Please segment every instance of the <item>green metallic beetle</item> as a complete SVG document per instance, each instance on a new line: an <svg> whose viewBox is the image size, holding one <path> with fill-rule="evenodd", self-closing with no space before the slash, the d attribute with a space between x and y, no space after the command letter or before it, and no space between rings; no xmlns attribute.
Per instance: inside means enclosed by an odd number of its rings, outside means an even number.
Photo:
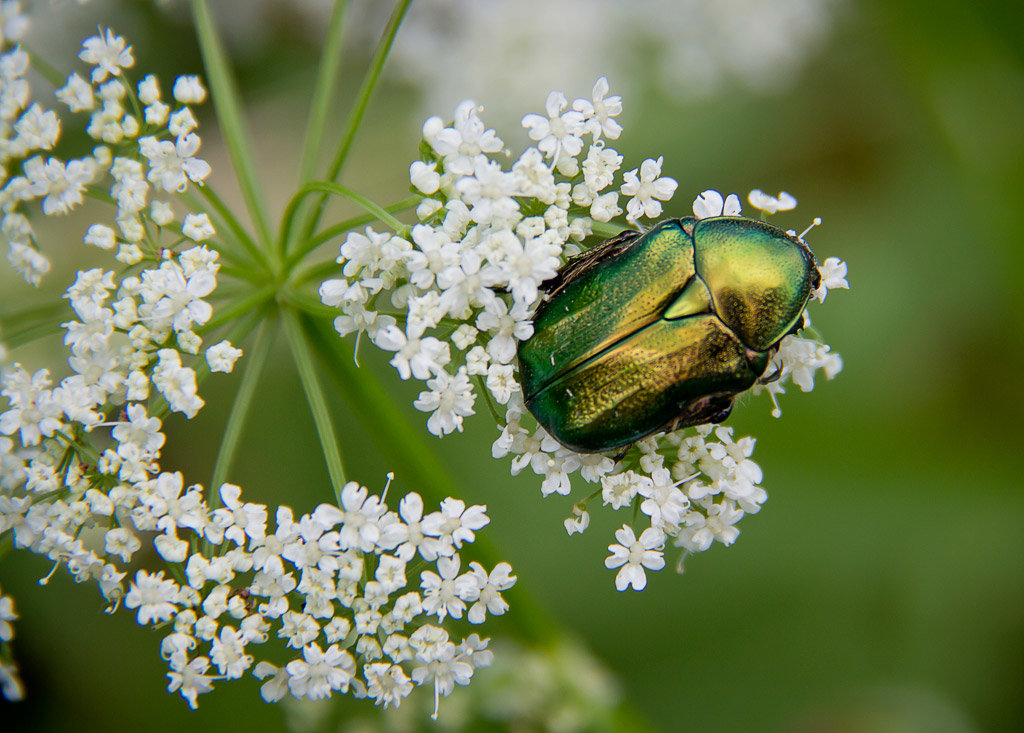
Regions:
<svg viewBox="0 0 1024 733"><path fill-rule="evenodd" d="M644 233L628 231L568 261L545 287L546 297L533 316L534 335L518 347L520 374L526 406L541 425L563 445L578 452L591 453L620 449L658 431L725 420L737 396L761 379L782 338L796 330L807 301L821 280L814 255L803 241L763 222L740 217L688 218L665 220Z"/></svg>

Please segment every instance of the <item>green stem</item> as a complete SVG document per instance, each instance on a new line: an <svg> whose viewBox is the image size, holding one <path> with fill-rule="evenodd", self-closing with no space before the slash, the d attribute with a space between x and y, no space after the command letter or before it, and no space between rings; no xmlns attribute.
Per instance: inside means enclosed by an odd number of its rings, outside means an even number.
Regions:
<svg viewBox="0 0 1024 733"><path fill-rule="evenodd" d="M15 333L8 334L4 333L1 340L9 349L15 349L26 344L46 338L57 335L63 331L58 324L49 323L51 324L38 324L31 327L22 329Z"/></svg>
<svg viewBox="0 0 1024 733"><path fill-rule="evenodd" d="M232 344L241 343L257 326L266 316L261 310L251 309L240 314L239 322L228 333L226 337ZM150 416L164 418L170 411L170 407L163 395L151 390L150 399L147 411ZM195 373L197 387L201 386L210 373L209 365L205 358L198 360L193 368ZM208 333L213 327L208 323L201 329L196 330L200 333Z"/></svg>
<svg viewBox="0 0 1024 733"><path fill-rule="evenodd" d="M323 363L331 365L327 373L364 425L399 473L414 477L429 495L437 501L459 493L457 487L431 449L427 447L418 430L413 429L401 414L386 390L369 369L361 369L355 365L351 346L337 335L329 319L307 318L310 327L320 333L315 343Z"/></svg>
<svg viewBox="0 0 1024 733"><path fill-rule="evenodd" d="M254 269L250 262L248 266L244 264L239 265L221 264L217 272L219 276L231 279L242 281L250 284L259 283L265 283L270 275ZM233 258L229 257L225 257L225 261L236 262ZM218 250L222 257L224 254L223 250Z"/></svg>
<svg viewBox="0 0 1024 733"><path fill-rule="evenodd" d="M318 299L298 291L289 289L282 292L282 301L286 304L309 315L319 318L324 318L333 319L339 315L340 311L336 308L325 305Z"/></svg>
<svg viewBox="0 0 1024 733"><path fill-rule="evenodd" d="M331 105L332 93L337 87L343 47L343 19L347 4L346 0L336 0L328 26L325 43L320 58L316 83L311 106L300 170L300 182L306 182L312 179L322 143L328 112Z"/></svg>
<svg viewBox="0 0 1024 733"><path fill-rule="evenodd" d="M70 314L66 300L55 303L30 307L8 313L0 314L0 338L8 347L13 348L32 341L61 332L57 322L61 317Z"/></svg>
<svg viewBox="0 0 1024 733"><path fill-rule="evenodd" d="M316 264L302 271L291 279L291 284L295 286L311 282L312 281L318 283L330 277L337 277L341 272L341 268L336 261L331 260Z"/></svg>
<svg viewBox="0 0 1024 733"><path fill-rule="evenodd" d="M498 414L497 410L494 405L491 398L490 393L486 386L485 378L481 375L476 375L475 380L479 388L481 395L486 403L491 414L495 421L496 425L503 425L504 421Z"/></svg>
<svg viewBox="0 0 1024 733"><path fill-rule="evenodd" d="M209 185L197 186L200 195L210 204L216 214L224 223L234 236L235 240L247 251L253 260L266 270L266 257L259 249L249 232L245 229L231 210Z"/></svg>
<svg viewBox="0 0 1024 733"><path fill-rule="evenodd" d="M308 183L301 186L288 203L282 218L281 229L279 237L280 241L288 241L297 212L304 199L312 193L320 192L333 194L354 202L396 232L404 232L408 227L389 213L386 209L354 191L346 187L334 183L322 181Z"/></svg>
<svg viewBox="0 0 1024 733"><path fill-rule="evenodd" d="M273 330L269 319L263 321L259 327L249 357L246 361L241 381L229 415L215 463L209 487L210 491L207 499L210 509L215 509L219 504L219 494L216 489L223 483L235 457L247 416L254 403L253 396L260 377L263 371L272 341Z"/></svg>
<svg viewBox="0 0 1024 733"><path fill-rule="evenodd" d="M366 214L350 218L329 227L319 233L300 243L298 249L290 255L286 263L286 268L288 272L296 263L321 244L339 235L355 228L374 221L379 221L378 217L372 214ZM390 214L399 213L415 206L422 200L422 196L411 196L407 198L382 208Z"/></svg>
<svg viewBox="0 0 1024 733"><path fill-rule="evenodd" d="M108 191L99 188L95 186L90 185L85 188L85 196L104 203L114 205L115 201Z"/></svg>
<svg viewBox="0 0 1024 733"><path fill-rule="evenodd" d="M285 326L292 352L320 441L329 475L336 497L339 501L342 489L347 482L336 435L323 389L318 379L308 336L308 330L304 328L297 313L288 308L282 309Z"/></svg>
<svg viewBox="0 0 1024 733"><path fill-rule="evenodd" d="M339 145L328 172L327 179L331 181L337 181L379 79L385 62L389 54L398 30L412 0L399 0L389 19L388 24L376 49L369 68L357 96L354 108L350 114ZM305 225L300 240L307 240L316 228L326 202L326 196L320 196Z"/></svg>
<svg viewBox="0 0 1024 733"><path fill-rule="evenodd" d="M62 72L45 60L30 47L22 43L23 49L29 54L31 68L38 73L56 89L62 87L65 83L66 79Z"/></svg>
<svg viewBox="0 0 1024 733"><path fill-rule="evenodd" d="M328 172L328 180L336 181L339 176L377 84L399 28L410 5L412 0L399 0L389 19L388 24L376 49L370 66L357 96L356 104L350 116L337 151Z"/></svg>
<svg viewBox="0 0 1024 733"><path fill-rule="evenodd" d="M276 291L276 285L268 284L235 302L223 309L215 309L215 315L197 331L201 335L207 334L222 325L259 308L265 303L271 300Z"/></svg>
<svg viewBox="0 0 1024 733"><path fill-rule="evenodd" d="M265 252L271 252L270 227L267 218L267 207L259 185L252 149L244 125L241 101L230 70L226 54L222 45L206 0L192 0L192 7L197 36L206 71L214 105L226 146L229 152L243 197L257 232L257 238Z"/></svg>

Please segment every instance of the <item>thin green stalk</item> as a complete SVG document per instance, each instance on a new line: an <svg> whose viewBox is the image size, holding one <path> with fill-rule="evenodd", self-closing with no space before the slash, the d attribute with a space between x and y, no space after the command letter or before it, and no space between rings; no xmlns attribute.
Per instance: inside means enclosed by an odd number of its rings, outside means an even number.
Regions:
<svg viewBox="0 0 1024 733"><path fill-rule="evenodd" d="M219 495L216 490L224 481L235 457L246 419L254 402L253 398L259 379L262 375L273 339L273 326L268 318L261 323L245 363L241 381L227 421L209 485L210 493L207 500L211 510L219 505Z"/></svg>
<svg viewBox="0 0 1024 733"><path fill-rule="evenodd" d="M7 347L11 349L15 349L23 345L45 338L58 335L63 330L58 323L39 323L28 327L22 328L16 331L5 329L2 340Z"/></svg>
<svg viewBox="0 0 1024 733"><path fill-rule="evenodd" d="M332 319L339 315L340 311L336 308L325 305L318 299L307 294L289 289L282 292L282 299L284 303L293 307L309 315L320 318L328 318Z"/></svg>
<svg viewBox="0 0 1024 733"><path fill-rule="evenodd" d="M323 181L316 181L302 185L290 200L283 215L279 237L280 241L288 241L299 208L305 198L311 194L318 192L333 194L351 201L375 216L379 220L396 232L403 231L408 227L393 216L384 208L349 188L334 183Z"/></svg>
<svg viewBox="0 0 1024 733"><path fill-rule="evenodd" d="M339 176L377 84L399 28L410 5L412 0L399 0L390 18L380 41L376 49L370 66L357 96L356 104L350 116L337 151L328 172L328 180L336 181Z"/></svg>
<svg viewBox="0 0 1024 733"><path fill-rule="evenodd" d="M260 188L254 162L253 150L245 130L241 103L223 46L217 33L207 0L192 0L192 8L198 41L203 59L214 105L226 146L229 152L242 194L257 232L257 239L265 252L271 252L271 232L267 217L267 207Z"/></svg>
<svg viewBox="0 0 1024 733"><path fill-rule="evenodd" d="M480 390L480 393L488 407L489 411L494 419L496 424L500 426L504 424L502 419L498 414L497 410L492 400L484 378L482 375L476 375L475 380Z"/></svg>
<svg viewBox="0 0 1024 733"><path fill-rule="evenodd" d="M310 112L300 170L300 184L313 179L314 171L319 155L333 92L337 87L342 58L344 27L343 20L347 4L347 0L336 0L328 26L324 46L320 56L318 71Z"/></svg>
<svg viewBox="0 0 1024 733"><path fill-rule="evenodd" d="M267 266L266 255L259 250L251 235L238 220L234 213L223 201L209 185L198 186L198 191L234 235L239 244L246 250L255 262L265 269Z"/></svg>
<svg viewBox="0 0 1024 733"><path fill-rule="evenodd" d="M309 332L303 326L298 315L289 308L282 309L286 331L292 352L320 441L329 475L336 498L340 499L342 489L347 482L337 438L331 418L325 395L317 375L316 367L308 338Z"/></svg>
<svg viewBox="0 0 1024 733"><path fill-rule="evenodd" d="M85 196L92 199L108 204L114 205L115 201L108 191L92 185L90 185L85 187Z"/></svg>
<svg viewBox="0 0 1024 733"><path fill-rule="evenodd" d="M337 181L381 74L385 62L389 54L398 30L412 0L399 0L390 18L372 59L343 132L340 143L328 171L327 180ZM304 226L300 238L303 241L309 238L318 225L326 200L326 196L320 196Z"/></svg>
<svg viewBox="0 0 1024 733"><path fill-rule="evenodd" d="M24 44L21 44L24 50L28 53L32 69L38 73L55 88L63 87L65 81L65 77L63 73L44 59L30 47Z"/></svg>
<svg viewBox="0 0 1024 733"><path fill-rule="evenodd" d="M276 285L268 284L233 303L223 309L216 309L213 317L197 331L202 335L210 332L222 325L258 308L262 304L271 300L276 292Z"/></svg>
<svg viewBox="0 0 1024 733"><path fill-rule="evenodd" d="M251 266L237 265L221 264L217 272L219 276L225 277L245 282L250 284L261 284L267 282L270 275L259 270L254 271L250 263L246 263ZM231 257L224 258L231 262L236 262ZM224 254L223 250L218 250L222 257Z"/></svg>
<svg viewBox="0 0 1024 733"><path fill-rule="evenodd" d="M24 331L32 330L44 325L52 324L54 320L67 316L70 312L66 301L62 299L60 301L21 308L7 312L0 312L0 329L3 333L5 342L13 336Z"/></svg>
<svg viewBox="0 0 1024 733"><path fill-rule="evenodd" d="M352 349L347 341L338 337L329 319L305 317L309 327L320 334L315 343L329 377L363 424L376 444L380 446L397 473L415 478L417 485L423 487L423 493L436 501L460 493L454 481L434 453L426 444L420 430L414 429L403 416L386 389L371 370L358 368L354 363Z"/></svg>
<svg viewBox="0 0 1024 733"><path fill-rule="evenodd" d="M285 270L289 270L300 260L323 243L356 227L375 221L380 221L374 214L365 214L350 218L329 227L299 244L298 248L287 258ZM390 214L399 213L415 206L423 199L419 196L411 196L407 198L382 208Z"/></svg>
<svg viewBox="0 0 1024 733"><path fill-rule="evenodd" d="M336 277L341 270L337 262L333 258L331 260L315 264L297 274L297 275L290 279L290 283L295 286L301 285L311 282L319 282L329 277Z"/></svg>

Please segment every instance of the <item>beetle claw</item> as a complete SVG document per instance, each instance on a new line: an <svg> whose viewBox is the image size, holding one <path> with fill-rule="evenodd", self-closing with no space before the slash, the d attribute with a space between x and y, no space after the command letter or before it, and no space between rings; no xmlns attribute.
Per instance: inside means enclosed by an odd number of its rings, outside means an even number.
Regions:
<svg viewBox="0 0 1024 733"><path fill-rule="evenodd" d="M757 380L757 384L764 385L772 383L779 380L782 374L782 367L778 367L771 375L767 376L763 376Z"/></svg>

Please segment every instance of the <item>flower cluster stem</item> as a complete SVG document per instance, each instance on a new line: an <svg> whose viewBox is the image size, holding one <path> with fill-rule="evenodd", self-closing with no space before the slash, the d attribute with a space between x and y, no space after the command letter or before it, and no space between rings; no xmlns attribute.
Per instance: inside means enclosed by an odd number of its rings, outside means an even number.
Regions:
<svg viewBox="0 0 1024 733"><path fill-rule="evenodd" d="M282 308L285 329L300 378L321 444L328 473L336 496L340 502L341 491L347 481L336 433L330 415L330 411L325 394L318 378L308 337L298 314L290 308Z"/></svg>
<svg viewBox="0 0 1024 733"><path fill-rule="evenodd" d="M243 370L241 383L236 394L224 431L212 474L207 502L211 509L219 507L219 495L216 490L226 479L239 445L244 425L254 403L255 390L264 369L276 329L272 321L268 319L262 322L258 329Z"/></svg>
<svg viewBox="0 0 1024 733"><path fill-rule="evenodd" d="M394 217L384 208L358 193L347 187L325 181L316 181L302 185L289 202L282 217L281 229L278 241L287 242L291 236L291 232L299 207L305 198L311 194L318 192L322 194L332 194L352 201L371 214L378 220L397 232L406 229L405 225Z"/></svg>
<svg viewBox="0 0 1024 733"><path fill-rule="evenodd" d="M244 201L256 228L258 241L264 251L271 252L271 231L267 216L267 207L259 183L253 148L246 133L241 102L221 40L216 30L207 0L192 0L192 9L199 43L218 121L236 173Z"/></svg>
<svg viewBox="0 0 1024 733"><path fill-rule="evenodd" d="M328 181L336 182L339 178L345 162L376 86L400 26L412 0L399 0L394 9L375 52L356 98L354 106L350 114L338 148L334 156L326 177ZM311 237L318 224L327 200L326 195L320 195L301 232L300 241L304 241Z"/></svg>
<svg viewBox="0 0 1024 733"><path fill-rule="evenodd" d="M262 266L263 258L257 246L249 234L230 209L215 192L211 186L206 185L197 189L232 233L237 241L249 254L254 262Z"/></svg>
<svg viewBox="0 0 1024 733"><path fill-rule="evenodd" d="M318 66L318 71L305 138L300 170L300 183L306 183L315 177L315 167L320 153L328 112L331 106L333 93L338 86L342 57L344 30L343 18L348 5L347 0L335 0Z"/></svg>

